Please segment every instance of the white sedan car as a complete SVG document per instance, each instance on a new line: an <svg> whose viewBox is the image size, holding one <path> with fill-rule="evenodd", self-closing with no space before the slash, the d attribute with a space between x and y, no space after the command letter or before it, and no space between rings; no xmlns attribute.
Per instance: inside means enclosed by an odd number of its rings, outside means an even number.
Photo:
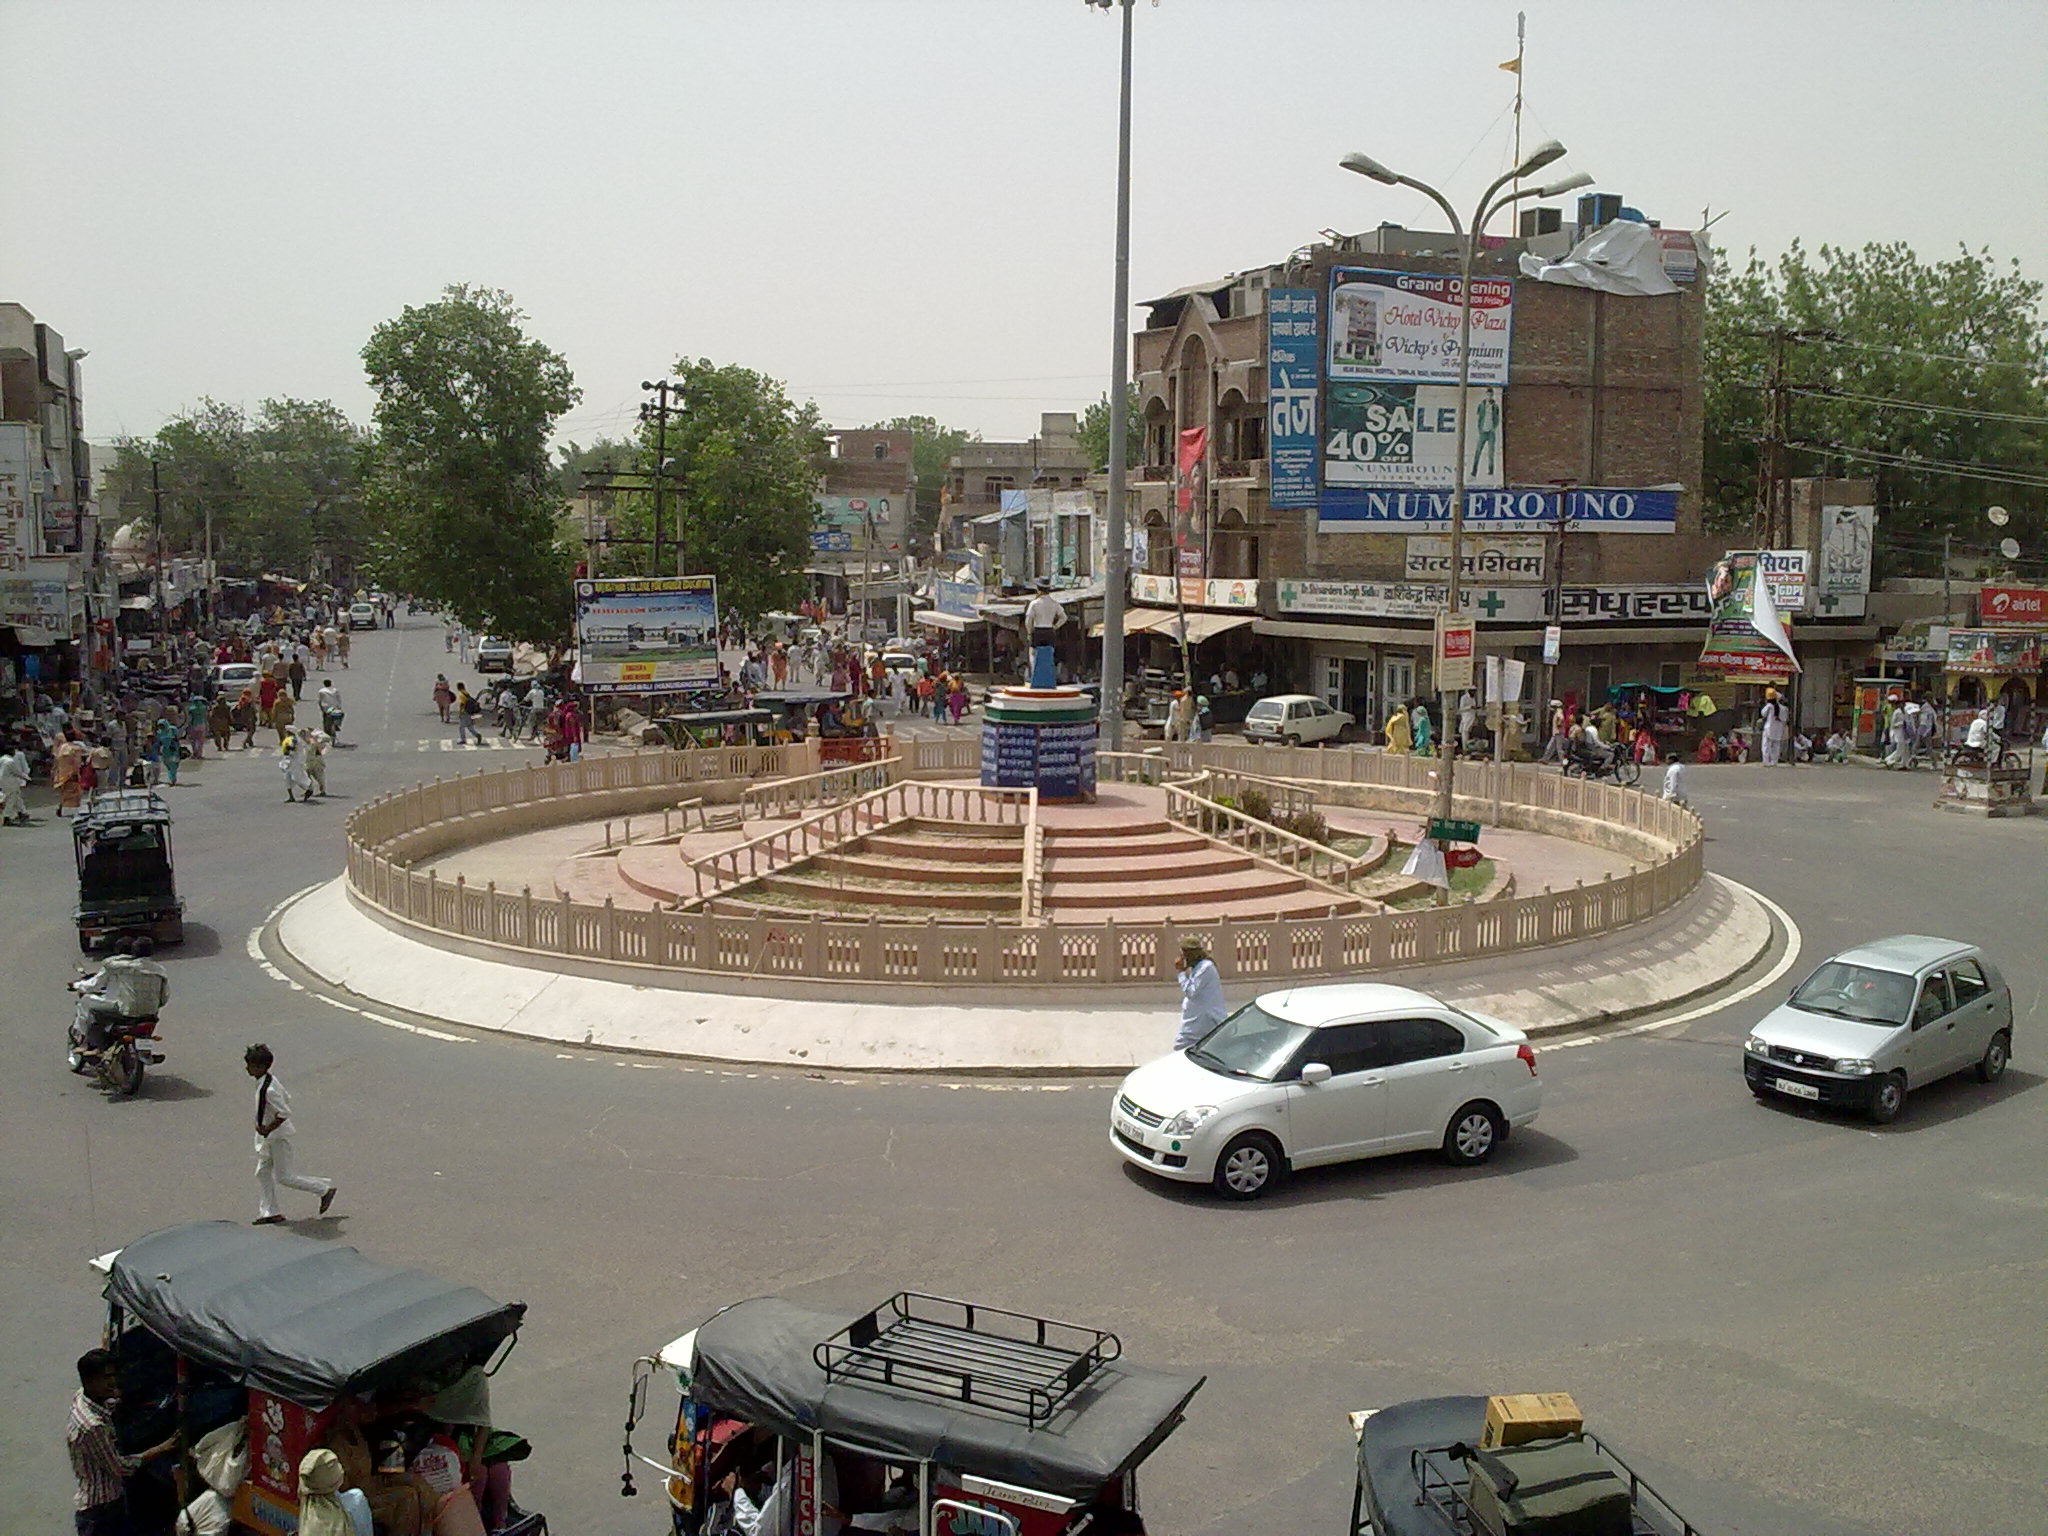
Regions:
<svg viewBox="0 0 2048 1536"><path fill-rule="evenodd" d="M1145 1064L1125 1077L1111 1106L1111 1143L1127 1162L1173 1180L1210 1183L1225 1198L1249 1201L1269 1191L1289 1170L1438 1146L1455 1165L1483 1163L1514 1129L1535 1121L1543 1095L1535 1055L1522 1031L1407 988L1381 984L1335 984L1273 992L1238 1010L1194 1046Z"/></svg>
<svg viewBox="0 0 2048 1536"><path fill-rule="evenodd" d="M1319 698L1305 694L1276 695L1254 702L1246 716L1242 730L1247 740L1277 742L1291 746L1339 739L1355 718L1350 713L1335 709Z"/></svg>

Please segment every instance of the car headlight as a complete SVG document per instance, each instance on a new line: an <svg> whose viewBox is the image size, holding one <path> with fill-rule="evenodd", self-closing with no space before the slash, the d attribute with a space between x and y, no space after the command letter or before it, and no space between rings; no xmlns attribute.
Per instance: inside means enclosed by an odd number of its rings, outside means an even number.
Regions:
<svg viewBox="0 0 2048 1536"><path fill-rule="evenodd" d="M1768 1044L1762 1037L1752 1034L1745 1039L1743 1046L1744 1052L1758 1056L1768 1056Z"/></svg>
<svg viewBox="0 0 2048 1536"><path fill-rule="evenodd" d="M1841 1058L1832 1061L1832 1070L1837 1073L1848 1075L1870 1075L1876 1071L1876 1064L1872 1060L1865 1058Z"/></svg>
<svg viewBox="0 0 2048 1536"><path fill-rule="evenodd" d="M1203 1105L1183 1110L1170 1117L1162 1127L1163 1133L1169 1136L1186 1136L1191 1134L1203 1123L1217 1112L1217 1106Z"/></svg>

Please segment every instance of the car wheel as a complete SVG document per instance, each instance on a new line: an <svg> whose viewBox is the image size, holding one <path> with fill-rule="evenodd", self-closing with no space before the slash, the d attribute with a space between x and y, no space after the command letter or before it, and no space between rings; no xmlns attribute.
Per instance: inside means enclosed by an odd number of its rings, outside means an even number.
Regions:
<svg viewBox="0 0 2048 1536"><path fill-rule="evenodd" d="M1506 1128L1495 1107L1475 1100L1463 1106L1455 1112L1447 1125L1442 1144L1445 1157L1456 1166L1473 1166L1485 1162L1505 1137Z"/></svg>
<svg viewBox="0 0 2048 1536"><path fill-rule="evenodd" d="M1242 1201L1253 1200L1269 1192L1284 1175L1284 1162L1279 1146L1270 1136L1256 1131L1237 1136L1226 1145L1218 1157L1212 1180L1216 1192L1223 1198Z"/></svg>
<svg viewBox="0 0 2048 1536"><path fill-rule="evenodd" d="M1907 1096L1907 1085L1903 1074L1894 1072L1881 1079L1875 1087L1868 1114L1873 1122L1882 1125L1895 1121L1903 1109Z"/></svg>
<svg viewBox="0 0 2048 1536"><path fill-rule="evenodd" d="M1979 1081L1986 1084L1996 1083L2002 1076L2009 1061L2010 1040L2006 1032L2000 1031L1991 1040L1975 1069Z"/></svg>
<svg viewBox="0 0 2048 1536"><path fill-rule="evenodd" d="M1294 748L1299 748L1302 744L1301 738L1298 734L1292 733L1288 733L1284 739L1284 743L1287 747Z"/></svg>

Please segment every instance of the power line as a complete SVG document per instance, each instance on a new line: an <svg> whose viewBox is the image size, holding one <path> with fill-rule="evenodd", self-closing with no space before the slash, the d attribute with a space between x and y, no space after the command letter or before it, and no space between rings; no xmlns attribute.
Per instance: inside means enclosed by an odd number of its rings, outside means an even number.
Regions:
<svg viewBox="0 0 2048 1536"><path fill-rule="evenodd" d="M1811 338L1824 344L1886 355L1924 360L1952 362L1980 368L2004 367L2021 369L2035 375L2041 372L2038 362L1980 358L1966 355L1928 352L1882 344L1858 342L1831 332L1812 332Z"/></svg>
<svg viewBox="0 0 2048 1536"><path fill-rule="evenodd" d="M1812 398L1839 400L1876 406L2005 422L2048 426L2048 416L1983 410L1969 407L1936 405L1893 397L1868 395L1817 385L1790 385L1790 393Z"/></svg>
<svg viewBox="0 0 2048 1536"><path fill-rule="evenodd" d="M1794 441L1787 446L1819 454L1861 459L1913 471L2029 488L2048 489L2048 475L1956 461L1950 461L1807 441Z"/></svg>

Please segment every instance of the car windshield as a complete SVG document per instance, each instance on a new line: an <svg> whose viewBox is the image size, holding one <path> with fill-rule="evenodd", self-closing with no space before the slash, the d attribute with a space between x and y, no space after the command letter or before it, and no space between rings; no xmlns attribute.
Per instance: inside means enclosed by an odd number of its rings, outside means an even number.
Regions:
<svg viewBox="0 0 2048 1536"><path fill-rule="evenodd" d="M1861 1022L1894 1026L1907 1022L1915 993L1914 977L1831 959L1812 974L1790 997L1790 1005L1801 1010Z"/></svg>
<svg viewBox="0 0 2048 1536"><path fill-rule="evenodd" d="M1270 1082L1285 1068L1310 1032L1307 1027L1275 1017L1253 1003L1237 1010L1188 1051L1189 1060L1227 1076Z"/></svg>

